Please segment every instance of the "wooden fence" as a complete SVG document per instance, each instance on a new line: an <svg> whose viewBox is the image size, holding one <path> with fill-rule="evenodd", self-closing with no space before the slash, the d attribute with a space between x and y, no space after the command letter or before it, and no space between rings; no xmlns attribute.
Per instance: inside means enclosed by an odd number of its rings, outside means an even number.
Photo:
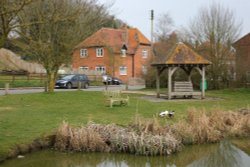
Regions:
<svg viewBox="0 0 250 167"><path fill-rule="evenodd" d="M0 72L0 81L7 81L11 82L18 81L35 81L33 80L37 81L44 82L47 80L47 75L43 73L39 74L1 74ZM102 76L98 74L99 75L87 75L90 81L102 81ZM64 76L69 74L59 74L58 77L58 79L63 77Z"/></svg>

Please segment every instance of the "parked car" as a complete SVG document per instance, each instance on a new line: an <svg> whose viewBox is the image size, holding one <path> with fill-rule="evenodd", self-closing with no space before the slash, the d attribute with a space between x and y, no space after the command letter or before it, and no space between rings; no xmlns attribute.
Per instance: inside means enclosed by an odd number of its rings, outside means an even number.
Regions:
<svg viewBox="0 0 250 167"><path fill-rule="evenodd" d="M69 89L78 87L79 85L80 84L81 84L81 88L87 89L89 86L89 80L87 76L88 75L82 74L74 74L70 75L67 75L56 81L55 87L58 88L65 88Z"/></svg>
<svg viewBox="0 0 250 167"><path fill-rule="evenodd" d="M118 78L107 75L103 75L102 77L102 81L106 86L106 84L111 85L118 85L122 84L122 81L119 79Z"/></svg>
<svg viewBox="0 0 250 167"><path fill-rule="evenodd" d="M112 77L111 82L113 85L118 85L122 84L122 81L119 79L115 77Z"/></svg>

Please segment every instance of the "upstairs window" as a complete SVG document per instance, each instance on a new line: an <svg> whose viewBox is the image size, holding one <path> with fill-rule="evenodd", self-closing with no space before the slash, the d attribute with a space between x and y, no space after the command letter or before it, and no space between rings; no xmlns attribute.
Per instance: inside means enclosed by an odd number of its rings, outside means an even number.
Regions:
<svg viewBox="0 0 250 167"><path fill-rule="evenodd" d="M120 69L120 75L127 75L127 67L125 66L120 66L119 71Z"/></svg>
<svg viewBox="0 0 250 167"><path fill-rule="evenodd" d="M106 70L104 66L96 66L95 70L96 68L96 71L103 73L101 74L104 74L106 73Z"/></svg>
<svg viewBox="0 0 250 167"><path fill-rule="evenodd" d="M121 57L126 57L126 49L121 49Z"/></svg>
<svg viewBox="0 0 250 167"><path fill-rule="evenodd" d="M146 59L148 56L148 50L147 49L143 49L142 52L142 58Z"/></svg>
<svg viewBox="0 0 250 167"><path fill-rule="evenodd" d="M88 54L87 49L80 49L80 57L83 58L87 56Z"/></svg>
<svg viewBox="0 0 250 167"><path fill-rule="evenodd" d="M104 52L103 48L97 48L96 51L96 57L103 57L104 53Z"/></svg>
<svg viewBox="0 0 250 167"><path fill-rule="evenodd" d="M82 66L78 68L83 71L88 71L89 69L90 68L86 66Z"/></svg>

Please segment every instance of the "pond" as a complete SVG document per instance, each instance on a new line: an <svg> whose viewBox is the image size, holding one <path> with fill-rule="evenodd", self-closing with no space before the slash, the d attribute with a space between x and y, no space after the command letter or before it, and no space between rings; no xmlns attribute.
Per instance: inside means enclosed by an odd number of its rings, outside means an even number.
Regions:
<svg viewBox="0 0 250 167"><path fill-rule="evenodd" d="M25 155L24 158L8 160L1 164L0 165L2 167L157 167L217 167L250 167L250 139L245 139L243 140L239 140L225 141L215 144L198 145L190 146L186 146L180 153L169 156L158 156L152 157L140 156L125 154L96 153L67 153L59 152L52 150L46 150L40 151Z"/></svg>

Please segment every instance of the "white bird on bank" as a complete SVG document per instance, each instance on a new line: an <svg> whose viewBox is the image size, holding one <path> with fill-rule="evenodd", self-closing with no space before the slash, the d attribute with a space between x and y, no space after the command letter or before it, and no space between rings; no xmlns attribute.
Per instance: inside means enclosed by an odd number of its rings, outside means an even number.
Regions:
<svg viewBox="0 0 250 167"><path fill-rule="evenodd" d="M169 111L165 110L167 111L163 111L158 115L161 117L166 117L167 116L171 118L172 117L174 117L175 111Z"/></svg>
<svg viewBox="0 0 250 167"><path fill-rule="evenodd" d="M20 159L24 158L24 156L22 155L18 155L17 158Z"/></svg>

